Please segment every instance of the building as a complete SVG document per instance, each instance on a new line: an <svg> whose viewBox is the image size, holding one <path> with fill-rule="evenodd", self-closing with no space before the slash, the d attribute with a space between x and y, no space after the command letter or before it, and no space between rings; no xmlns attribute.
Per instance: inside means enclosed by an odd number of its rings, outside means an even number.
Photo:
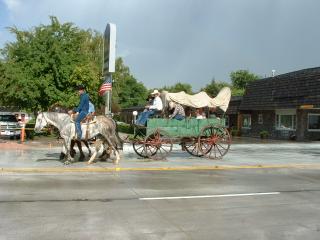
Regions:
<svg viewBox="0 0 320 240"><path fill-rule="evenodd" d="M242 96L232 96L227 110L225 115L226 121L226 125L230 130L235 129L237 129L238 123L238 117L239 109L241 104L242 98Z"/></svg>
<svg viewBox="0 0 320 240"><path fill-rule="evenodd" d="M257 137L263 132L268 134L270 138L279 139L295 139L299 141L310 140L320 140L320 67L317 67L288 73L272 77L261 79L248 84L247 88L240 105L240 113L238 116L238 128L241 132L242 136L250 136Z"/></svg>

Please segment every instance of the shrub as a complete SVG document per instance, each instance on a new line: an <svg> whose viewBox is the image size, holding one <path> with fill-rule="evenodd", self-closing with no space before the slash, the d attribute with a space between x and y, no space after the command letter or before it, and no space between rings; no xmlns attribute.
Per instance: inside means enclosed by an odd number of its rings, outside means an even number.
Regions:
<svg viewBox="0 0 320 240"><path fill-rule="evenodd" d="M124 123L118 123L118 132L130 134L133 134L134 133L134 129L132 125Z"/></svg>
<svg viewBox="0 0 320 240"><path fill-rule="evenodd" d="M269 132L265 130L264 130L260 132L260 138L263 139L270 137L269 136Z"/></svg>
<svg viewBox="0 0 320 240"><path fill-rule="evenodd" d="M231 135L234 136L241 136L241 132L237 129L231 129Z"/></svg>

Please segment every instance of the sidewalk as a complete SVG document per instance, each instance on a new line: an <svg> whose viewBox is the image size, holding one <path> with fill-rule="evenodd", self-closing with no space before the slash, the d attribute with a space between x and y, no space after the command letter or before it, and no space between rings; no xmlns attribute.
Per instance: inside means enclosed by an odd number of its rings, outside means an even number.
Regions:
<svg viewBox="0 0 320 240"><path fill-rule="evenodd" d="M59 155L61 150L62 142L51 138L43 138L25 142L21 144L17 141L0 141L0 167L3 172L16 172L20 169L23 172L42 172L79 172L83 171L88 172L102 172L113 171L136 170L175 170L218 169L257 168L298 167L320 168L320 142L302 143L271 140L265 140L246 138L235 138L229 151L225 157L221 160L211 160L204 158L193 157L186 152L181 151L181 147L175 144L173 150L166 160L155 160L139 158L135 153L130 144L125 144L124 149L121 153L121 159L119 165L114 165L111 160L104 162L98 161L91 165L87 165L86 162L75 162L66 166L59 160ZM87 153L85 146L83 149L86 155ZM79 155L77 154L75 160Z"/></svg>

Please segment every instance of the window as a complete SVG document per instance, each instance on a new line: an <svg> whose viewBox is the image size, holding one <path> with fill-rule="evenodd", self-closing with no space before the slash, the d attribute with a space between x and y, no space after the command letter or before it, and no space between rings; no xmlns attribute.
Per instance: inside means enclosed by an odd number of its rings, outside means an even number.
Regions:
<svg viewBox="0 0 320 240"><path fill-rule="evenodd" d="M251 128L251 115L245 114L243 116L242 127L245 128Z"/></svg>
<svg viewBox="0 0 320 240"><path fill-rule="evenodd" d="M296 117L295 110L277 110L276 113L276 129L281 130L295 130L296 128Z"/></svg>
<svg viewBox="0 0 320 240"><path fill-rule="evenodd" d="M263 114L258 114L258 124L263 124Z"/></svg>
<svg viewBox="0 0 320 240"><path fill-rule="evenodd" d="M320 114L308 114L308 130L311 131L320 131Z"/></svg>

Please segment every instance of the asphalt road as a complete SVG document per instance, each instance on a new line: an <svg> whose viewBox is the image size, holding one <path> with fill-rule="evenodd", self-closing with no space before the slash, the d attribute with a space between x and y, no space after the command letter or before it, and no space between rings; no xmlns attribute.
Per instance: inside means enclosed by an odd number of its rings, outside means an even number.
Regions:
<svg viewBox="0 0 320 240"><path fill-rule="evenodd" d="M320 173L318 169L291 169L284 168L278 169L201 170L195 171L138 171L96 173L24 174L1 173L0 178L0 239L109 239L212 239L243 239L248 240L275 239L320 239Z"/></svg>

